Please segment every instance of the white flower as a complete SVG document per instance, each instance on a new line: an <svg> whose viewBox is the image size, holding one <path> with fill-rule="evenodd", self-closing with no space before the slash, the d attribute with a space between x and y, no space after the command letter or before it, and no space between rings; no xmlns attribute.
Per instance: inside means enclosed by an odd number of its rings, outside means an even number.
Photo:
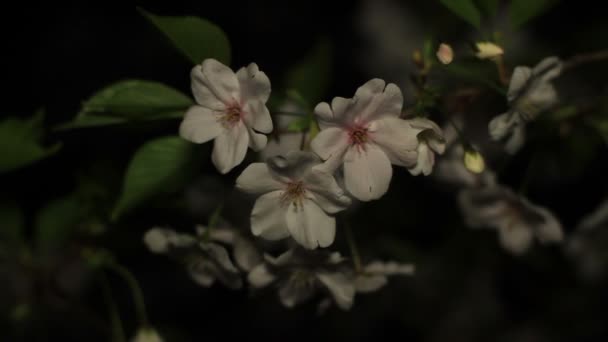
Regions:
<svg viewBox="0 0 608 342"><path fill-rule="evenodd" d="M248 146L255 151L261 150L267 144L267 137L263 133L271 133L273 126L269 112L265 104L269 97L271 90L269 78L253 63L245 68L241 68L236 74L228 67L213 59L206 59L201 65L193 68L191 73L192 83L192 91L197 104L188 110L180 126L180 134L184 139L197 143L203 143L215 139L212 156L212 160L217 169L224 174L242 162L246 154Z"/></svg>
<svg viewBox="0 0 608 342"><path fill-rule="evenodd" d="M355 290L352 274L346 266L343 258L337 253L330 253L322 251L307 251L300 249L292 249L276 258L268 255L265 256L266 262L257 266L248 274L248 281L253 288L262 288L275 283L279 286L279 297L282 304L287 307L291 308L311 298L320 292L326 291L340 308L346 310L351 308L354 300Z"/></svg>
<svg viewBox="0 0 608 342"><path fill-rule="evenodd" d="M178 233L170 229L156 227L149 230L144 236L144 242L152 252L160 254L167 254L172 257L185 264L192 279L201 286L209 287L217 279L228 287L236 289L242 287L242 281L239 270L235 266L230 258L226 248L213 241L218 241L222 242L222 239L213 235L214 229L210 232L206 227L198 226L197 231L198 236Z"/></svg>
<svg viewBox="0 0 608 342"><path fill-rule="evenodd" d="M135 337L132 338L131 342L162 342L164 341L161 336L157 333L157 331L149 327L143 327L138 330L138 331Z"/></svg>
<svg viewBox="0 0 608 342"><path fill-rule="evenodd" d="M325 161L327 169L334 170L343 165L345 186L348 191L359 200L367 201L380 198L388 189L392 175L392 164L413 168L417 161L418 154L416 150L418 146L417 131L413 129L408 121L398 118L401 112L403 99L400 89L394 84L385 85L384 80L372 79L357 89L354 98L350 99L335 97L330 105L324 102L317 105L315 109L321 131L311 142L311 149Z"/></svg>
<svg viewBox="0 0 608 342"><path fill-rule="evenodd" d="M504 51L501 47L491 42L477 42L476 45L477 51L476 56L480 59L492 59L503 55Z"/></svg>
<svg viewBox="0 0 608 342"><path fill-rule="evenodd" d="M301 245L309 249L313 249L319 246L326 247L333 243L335 236L335 218L331 215L345 209L351 202L338 185L332 175L314 167L320 165L320 161L314 154L307 152L294 151L283 157L270 158L267 163L254 163L248 166L237 179L237 188L249 193L261 195L256 201L251 216L251 228L253 234L271 240L278 240L291 236Z"/></svg>
<svg viewBox="0 0 608 342"><path fill-rule="evenodd" d="M453 59L454 55L453 50L451 46L445 43L441 43L436 53L436 55L438 59L441 63L446 65L451 63Z"/></svg>
<svg viewBox="0 0 608 342"><path fill-rule="evenodd" d="M388 276L401 275L413 275L415 271L415 268L413 264L403 264L395 262L385 262L375 261L363 267L363 272L355 277L355 286L357 292L367 293L376 291L387 284L388 280Z"/></svg>
<svg viewBox="0 0 608 342"><path fill-rule="evenodd" d="M558 100L556 91L551 81L560 75L564 63L556 57L547 57L533 68L522 66L516 67L511 78L507 95L508 103L510 107L509 111L495 117L489 124L489 133L493 140L506 140L506 150L510 153L514 153L523 145L525 138L525 123L534 119L542 112L556 104Z"/></svg>
<svg viewBox="0 0 608 342"><path fill-rule="evenodd" d="M406 120L415 131L418 139L417 156L416 164L412 167L408 167L408 171L413 175L423 174L427 176L432 172L435 161L435 153L439 154L443 154L445 150L446 144L441 128L432 121L425 118L413 118L415 119Z"/></svg>
<svg viewBox="0 0 608 342"><path fill-rule="evenodd" d="M467 224L473 228L484 227L491 227L498 230L501 245L507 250L514 254L519 255L527 251L531 245L535 236L541 243L549 243L560 242L563 238L562 226L552 213L546 208L534 205L524 198L515 194L511 190L498 185L494 185L481 188L473 188L462 190L459 194L459 204L464 217Z"/></svg>

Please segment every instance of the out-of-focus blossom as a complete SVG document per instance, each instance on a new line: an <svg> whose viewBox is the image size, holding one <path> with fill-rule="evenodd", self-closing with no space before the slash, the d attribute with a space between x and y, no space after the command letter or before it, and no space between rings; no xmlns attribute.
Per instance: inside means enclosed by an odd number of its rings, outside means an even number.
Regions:
<svg viewBox="0 0 608 342"><path fill-rule="evenodd" d="M467 149L464 153L464 160L463 160L465 168L473 173L478 174L482 173L485 169L485 162L483 156L477 150L473 149Z"/></svg>
<svg viewBox="0 0 608 342"><path fill-rule="evenodd" d="M313 249L319 246L326 247L333 243L335 236L335 219L332 215L344 209L350 204L351 200L338 185L332 175L315 167L322 163L314 154L307 152L293 151L285 157L280 156L269 159L267 163L254 163L248 166L237 179L237 188L249 193L260 195L255 204L251 216L251 228L253 234L271 240L277 240L292 236L296 242L309 249Z"/></svg>
<svg viewBox="0 0 608 342"><path fill-rule="evenodd" d="M466 223L471 227L476 228L487 227L497 229L501 245L510 252L517 255L522 254L528 250L532 244L534 236L542 243L554 243L562 241L563 237L562 226L555 216L546 208L532 204L525 198L517 195L509 189L499 185L493 185L480 188L469 188L461 191L458 198L459 204Z"/></svg>
<svg viewBox="0 0 608 342"><path fill-rule="evenodd" d="M446 65L451 63L452 62L454 57L454 53L452 47L449 45L445 43L441 43L436 53L436 55L438 59L441 63Z"/></svg>
<svg viewBox="0 0 608 342"><path fill-rule="evenodd" d="M136 335L131 339L131 342L162 342L164 341L162 337L160 336L156 330L150 327L143 327L138 330Z"/></svg>
<svg viewBox="0 0 608 342"><path fill-rule="evenodd" d="M270 96L271 88L269 79L254 63L242 68L235 73L228 67L213 59L206 59L202 64L193 68L191 73L193 94L197 103L188 110L180 126L180 135L185 139L199 144L215 139L212 156L212 160L218 171L224 174L242 162L246 154L248 146L257 152L266 146L267 138L263 133L270 133L273 128L271 117L265 104Z"/></svg>
<svg viewBox="0 0 608 342"><path fill-rule="evenodd" d="M415 271L415 266L412 264L405 264L394 262L385 262L375 261L364 266L362 272L356 275L355 282L356 291L364 293L373 292L378 290L387 284L389 276L404 275L413 275Z"/></svg>
<svg viewBox="0 0 608 342"><path fill-rule="evenodd" d="M494 43L490 42L480 42L476 43L477 50L476 55L478 59L493 59L503 55L504 51L501 47Z"/></svg>
<svg viewBox="0 0 608 342"><path fill-rule="evenodd" d="M423 174L427 177L432 172L435 161L435 153L440 154L444 153L446 145L441 128L434 122L425 118L416 118L407 120L410 125L417 133L418 142L417 153L417 160L414 166L407 169L413 175Z"/></svg>

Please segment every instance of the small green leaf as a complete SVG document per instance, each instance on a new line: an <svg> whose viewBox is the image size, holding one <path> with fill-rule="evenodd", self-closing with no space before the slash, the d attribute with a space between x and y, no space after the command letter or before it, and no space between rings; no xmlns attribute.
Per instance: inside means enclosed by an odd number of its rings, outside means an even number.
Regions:
<svg viewBox="0 0 608 342"><path fill-rule="evenodd" d="M136 207L147 200L160 194L175 192L187 181L191 175L195 158L195 145L177 136L170 136L156 139L148 142L137 150L130 163L125 175L122 193L112 213L112 219L116 220L127 211Z"/></svg>
<svg viewBox="0 0 608 342"><path fill-rule="evenodd" d="M330 85L332 66L332 46L330 41L322 38L302 60L288 71L285 80L285 88L293 89L299 93L309 104L309 106L314 105L323 99Z"/></svg>
<svg viewBox="0 0 608 342"><path fill-rule="evenodd" d="M496 16L499 5L500 0L476 0L477 7L481 9L485 14L491 17L492 17Z"/></svg>
<svg viewBox="0 0 608 342"><path fill-rule="evenodd" d="M0 201L0 245L2 242L6 243L9 248L13 245L21 243L23 239L24 223L24 215L20 207L15 203L11 201Z"/></svg>
<svg viewBox="0 0 608 342"><path fill-rule="evenodd" d="M296 119L289 124L287 128L287 131L292 132L303 132L308 130L310 126L310 124L312 120L311 116L307 115L307 116L299 118Z"/></svg>
<svg viewBox="0 0 608 342"><path fill-rule="evenodd" d="M40 254L45 255L61 249L69 239L72 234L77 228L84 215L80 201L74 196L70 195L65 197L54 200L49 203L39 211L36 217L35 224L36 229L34 239L36 249Z"/></svg>
<svg viewBox="0 0 608 342"><path fill-rule="evenodd" d="M533 1L527 0L512 0L510 4L509 11L511 23L514 29L519 29L525 24L532 19L540 15L558 2L558 0L537 0Z"/></svg>
<svg viewBox="0 0 608 342"><path fill-rule="evenodd" d="M4 120L0 122L0 173L8 172L49 156L57 152L61 146L59 143L48 147L44 147L40 145L43 131L43 112L39 112L30 119L26 120L11 118Z"/></svg>
<svg viewBox="0 0 608 342"><path fill-rule="evenodd" d="M135 120L145 121L172 118L181 118L186 110L193 104L192 99L175 89L158 82L141 80L123 80L106 87L95 94L83 104L81 111L73 121L58 127L58 129L67 129L102 126L126 123Z"/></svg>
<svg viewBox="0 0 608 342"><path fill-rule="evenodd" d="M478 8L474 4L473 0L441 0L440 2L454 13L467 22L473 26L478 29L481 27L481 14Z"/></svg>
<svg viewBox="0 0 608 342"><path fill-rule="evenodd" d="M208 58L213 58L229 66L231 59L231 49L229 41L225 33L216 25L206 20L197 17L187 16L180 17L164 16L154 15L138 7L138 11L159 29L175 46L182 54L195 64L199 64L204 60Z"/></svg>

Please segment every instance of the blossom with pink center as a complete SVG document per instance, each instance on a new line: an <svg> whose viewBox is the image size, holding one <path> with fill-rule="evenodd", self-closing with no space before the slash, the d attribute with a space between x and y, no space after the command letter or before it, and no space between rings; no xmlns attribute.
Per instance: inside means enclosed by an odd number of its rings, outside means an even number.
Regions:
<svg viewBox="0 0 608 342"><path fill-rule="evenodd" d="M349 198L338 185L332 175L314 167L320 165L321 161L313 154L308 152L292 151L285 157L280 156L268 159L267 163L254 163L248 166L237 179L237 188L249 193L260 195L255 204L251 216L251 228L253 234L271 240L277 240L292 236L296 242L309 249L314 249L319 246L326 247L333 243L335 236L335 219L332 215L346 208L351 202Z"/></svg>
<svg viewBox="0 0 608 342"><path fill-rule="evenodd" d="M357 199L367 201L380 198L388 189L392 175L392 164L411 168L416 165L418 157L417 149L419 144L417 135L421 130L414 129L408 121L399 118L403 103L403 97L400 89L393 83L386 85L384 81L379 79L373 79L358 88L353 99L337 97L333 99L331 105L325 102L318 104L315 109L321 131L311 143L312 150L326 161L324 167L333 172L343 165L345 188Z"/></svg>
<svg viewBox="0 0 608 342"><path fill-rule="evenodd" d="M191 72L192 86L192 91L197 104L191 107L187 112L180 126L180 136L187 140L200 144L215 139L212 155L212 160L217 169L223 174L228 172L243 161L248 147L258 152L266 146L267 138L263 133L270 133L274 127L266 104L271 91L270 82L264 72L260 71L254 62L249 65L238 70L236 74L228 67L213 59L206 59L202 64L194 67Z"/></svg>

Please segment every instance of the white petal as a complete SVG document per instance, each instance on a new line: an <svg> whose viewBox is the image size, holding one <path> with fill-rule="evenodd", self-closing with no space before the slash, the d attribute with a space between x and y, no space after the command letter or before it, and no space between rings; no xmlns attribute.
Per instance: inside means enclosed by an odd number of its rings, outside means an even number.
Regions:
<svg viewBox="0 0 608 342"><path fill-rule="evenodd" d="M530 79L532 75L532 69L528 67L523 66L519 66L514 69L509 85L507 96L508 101L511 102L515 100L522 92L527 83Z"/></svg>
<svg viewBox="0 0 608 342"><path fill-rule="evenodd" d="M549 243L560 242L564 239L562 226L558 219L554 216L552 212L545 208L540 206L533 205L525 199L521 199L527 206L533 210L543 218L542 222L538 223L535 228L536 235L538 239L541 243Z"/></svg>
<svg viewBox="0 0 608 342"><path fill-rule="evenodd" d="M237 78L234 72L228 67L214 59L206 59L201 66L201 72L193 73L193 85L199 82L206 86L216 97L225 104L229 104L240 103L240 86Z"/></svg>
<svg viewBox="0 0 608 342"><path fill-rule="evenodd" d="M279 156L270 158L267 162L271 171L281 176L291 181L300 180L304 178L311 171L314 166L321 164L321 160L314 154L310 152L300 151L291 151L285 156Z"/></svg>
<svg viewBox="0 0 608 342"><path fill-rule="evenodd" d="M519 222L512 222L514 223L502 225L499 229L499 237L501 245L510 252L516 255L520 255L527 251L532 242L533 236L531 229L526 225L524 225Z"/></svg>
<svg viewBox="0 0 608 342"><path fill-rule="evenodd" d="M175 232L171 230L160 228L152 228L146 232L143 239L145 244L151 252L156 253L166 253L169 251L170 243L168 237L171 234L175 234Z"/></svg>
<svg viewBox="0 0 608 342"><path fill-rule="evenodd" d="M353 147L349 148L345 157L344 170L345 184L347 189L353 196L362 201L368 201L379 198L387 192L392 176L392 169L390 161L387 156L380 148L373 144L367 143L364 151Z"/></svg>
<svg viewBox="0 0 608 342"><path fill-rule="evenodd" d="M311 149L324 160L330 159L334 155L341 154L348 147L349 141L347 132L341 128L335 127L329 127L329 128L322 130L312 141L310 145Z"/></svg>
<svg viewBox="0 0 608 342"><path fill-rule="evenodd" d="M262 150L266 147L268 139L266 135L258 133L248 126L247 129L249 136L249 145L248 145L253 151L258 152Z"/></svg>
<svg viewBox="0 0 608 342"><path fill-rule="evenodd" d="M193 281L200 285L204 287L210 287L214 283L215 279L214 275L209 268L199 267L194 268L189 268L189 274Z"/></svg>
<svg viewBox="0 0 608 342"><path fill-rule="evenodd" d="M520 116L516 113L511 112L507 112L502 114L495 117L490 121L488 126L490 135L493 140L501 140L510 133L511 133L515 126L521 124L521 120Z"/></svg>
<svg viewBox="0 0 608 342"><path fill-rule="evenodd" d="M306 284L308 281L307 279L303 280L295 279L294 281L291 277L290 280L284 283L279 290L279 295L281 303L288 308L292 308L298 304L303 302L309 299L313 296L315 292L315 288Z"/></svg>
<svg viewBox="0 0 608 342"><path fill-rule="evenodd" d="M314 110L315 115L317 116L319 125L322 130L335 125L337 121L334 117L333 111L330 106L327 102L322 102L317 104Z"/></svg>
<svg viewBox="0 0 608 342"><path fill-rule="evenodd" d="M237 236L234 242L233 249L233 253L236 264L244 271L249 271L258 265L263 262L262 256L256 247L253 242L248 239L241 236Z"/></svg>
<svg viewBox="0 0 608 342"><path fill-rule="evenodd" d="M435 159L433 151L429 147L426 142L421 142L418 147L417 151L418 153L418 158L415 167L407 169L413 175L418 175L421 173L427 176L432 172L433 167Z"/></svg>
<svg viewBox="0 0 608 342"><path fill-rule="evenodd" d="M245 126L239 121L234 127L227 129L214 140L214 148L212 154L212 161L220 173L225 174L238 165L244 160L249 142L249 135Z"/></svg>
<svg viewBox="0 0 608 342"><path fill-rule="evenodd" d="M508 202L508 198L502 187L496 186L480 188L474 188L462 189L458 195L458 202L464 218L468 225L474 228L485 227L498 227L505 219L509 219L508 214L510 206Z"/></svg>
<svg viewBox="0 0 608 342"><path fill-rule="evenodd" d="M251 100L244 105L244 109L245 113L243 119L247 126L252 128L259 132L266 133L270 133L273 129L273 125L271 116L269 111L264 102Z"/></svg>
<svg viewBox="0 0 608 342"><path fill-rule="evenodd" d="M539 77L545 82L550 81L560 75L563 68L563 63L558 57L552 56L544 59L540 62L534 67L533 72L534 76Z"/></svg>
<svg viewBox="0 0 608 342"><path fill-rule="evenodd" d="M218 120L216 113L209 109L199 106L193 106L188 109L180 125L179 129L179 133L182 138L195 143L204 143L215 138L224 132L224 128Z"/></svg>
<svg viewBox="0 0 608 342"><path fill-rule="evenodd" d="M344 191L340 188L335 179L332 175L328 173L315 168L308 174L304 180L306 189L310 192L311 198L318 205L327 213L333 214L345 209L351 204L350 198L344 194Z"/></svg>
<svg viewBox="0 0 608 342"><path fill-rule="evenodd" d="M327 287L338 306L342 309L347 310L351 308L354 302L355 288L352 280L347 277L342 273L318 272L317 276L320 282Z"/></svg>
<svg viewBox="0 0 608 342"><path fill-rule="evenodd" d="M287 229L287 225L285 208L281 207L280 199L282 192L280 191L274 191L259 197L255 203L251 216L251 228L253 235L262 237L269 240L278 240L289 236L289 232Z"/></svg>
<svg viewBox="0 0 608 342"><path fill-rule="evenodd" d="M358 292L367 293L376 291L387 284L388 280L386 276L382 275L369 275L363 274L365 275L360 275L356 277L355 283L356 291Z"/></svg>
<svg viewBox="0 0 608 342"><path fill-rule="evenodd" d="M252 269L247 278L252 287L257 288L261 288L265 287L274 281L276 278L270 271L266 264L260 264Z"/></svg>
<svg viewBox="0 0 608 342"><path fill-rule="evenodd" d="M505 143L505 151L510 154L514 154L524 145L525 141L525 125L520 125L515 127L512 131L511 135Z"/></svg>
<svg viewBox="0 0 608 342"><path fill-rule="evenodd" d="M389 158L391 163L402 166L411 167L417 162L417 154L416 150L418 146L418 140L417 135L419 130L412 128L408 121L396 118L385 118L381 120L374 121L370 127L373 141L380 146Z"/></svg>
<svg viewBox="0 0 608 342"><path fill-rule="evenodd" d="M285 186L272 175L266 163L252 163L243 171L236 181L236 187L245 192L255 194L262 194L277 190L283 189Z"/></svg>
<svg viewBox="0 0 608 342"><path fill-rule="evenodd" d="M257 64L251 63L246 68L244 67L238 70L237 75L240 84L241 94L241 101L246 102L250 100L258 100L264 103L268 100L271 92L271 86L270 81L266 74L258 69Z"/></svg>
<svg viewBox="0 0 608 342"><path fill-rule="evenodd" d="M292 203L288 208L286 217L288 230L296 242L308 249L314 249L318 247L327 247L333 243L335 236L335 218L330 216L326 213L314 202L310 200L304 200L301 206L297 206Z"/></svg>
<svg viewBox="0 0 608 342"><path fill-rule="evenodd" d="M192 92L197 104L211 110L223 110L225 107L225 103L217 96L213 90L207 79L203 74L202 67L201 65L197 65L192 68L190 75L191 77L191 88Z"/></svg>
<svg viewBox="0 0 608 342"><path fill-rule="evenodd" d="M354 99L355 103L353 107L349 112L352 122L357 118L365 122L369 122L386 117L391 117L395 118L400 115L403 103L403 97L400 89L394 84L388 84L384 89L385 81L378 79L373 79L368 82L357 90Z"/></svg>
<svg viewBox="0 0 608 342"><path fill-rule="evenodd" d="M206 254L207 258L206 263L210 263L210 269L219 281L220 280L225 286L235 289L242 287L242 280L239 271L233 263L225 247L215 243L199 243L199 248Z"/></svg>
<svg viewBox="0 0 608 342"><path fill-rule="evenodd" d="M269 158L288 154L288 152L300 149L303 140L306 141L310 141L310 135L307 133L293 132L295 133L283 133L277 136L271 137L268 141L267 145L261 152L260 160L266 160Z"/></svg>
<svg viewBox="0 0 608 342"><path fill-rule="evenodd" d="M537 86L531 89L527 95L528 101L533 104L534 109L531 114L528 114L528 120L534 119L536 114L549 108L558 102L558 98L557 93L554 86L550 83L542 83Z"/></svg>

